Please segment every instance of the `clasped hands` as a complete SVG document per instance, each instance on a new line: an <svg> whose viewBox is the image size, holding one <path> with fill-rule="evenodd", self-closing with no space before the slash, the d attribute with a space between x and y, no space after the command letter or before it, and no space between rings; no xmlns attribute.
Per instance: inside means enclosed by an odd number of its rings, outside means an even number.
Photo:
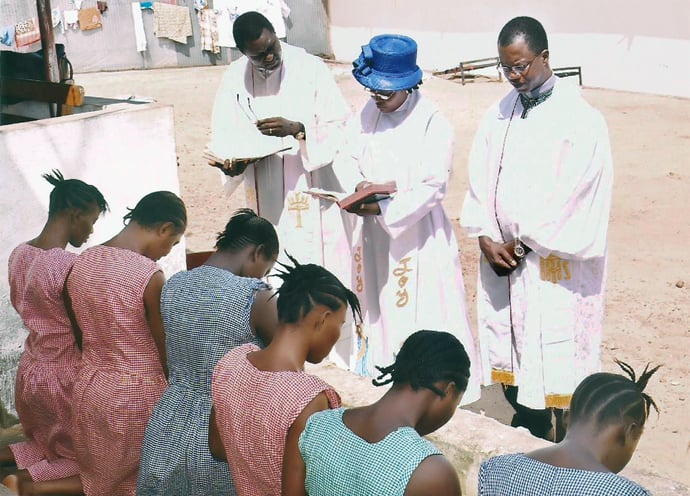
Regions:
<svg viewBox="0 0 690 496"><path fill-rule="evenodd" d="M498 276L506 276L519 266L524 257L520 257L516 256L514 251L515 245L515 240L504 242L495 242L487 236L479 236L479 244L481 252L485 256L491 267Z"/></svg>

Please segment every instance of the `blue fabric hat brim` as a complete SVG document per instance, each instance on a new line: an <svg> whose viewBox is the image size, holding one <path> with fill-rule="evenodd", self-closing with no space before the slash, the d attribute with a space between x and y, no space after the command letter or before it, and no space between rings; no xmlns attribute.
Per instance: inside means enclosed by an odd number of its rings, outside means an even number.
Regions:
<svg viewBox="0 0 690 496"><path fill-rule="evenodd" d="M352 71L354 78L363 86L370 89L380 91L397 91L410 89L416 85L422 80L423 74L422 70L417 66L415 71L406 73L393 75L389 73L380 73L372 68L368 74L364 74L356 69ZM364 59L361 55L358 60L364 63Z"/></svg>
<svg viewBox="0 0 690 496"><path fill-rule="evenodd" d="M414 87L421 81L423 74L416 62L417 50L417 44L413 39L404 35L394 34L382 34L372 38L368 44L362 46L362 52L353 63L352 75L360 84L372 90L383 91L395 91L406 90Z"/></svg>

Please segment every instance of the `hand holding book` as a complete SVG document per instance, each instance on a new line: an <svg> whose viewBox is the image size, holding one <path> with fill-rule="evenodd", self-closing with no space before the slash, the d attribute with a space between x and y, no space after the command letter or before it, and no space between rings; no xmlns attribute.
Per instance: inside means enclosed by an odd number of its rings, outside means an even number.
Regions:
<svg viewBox="0 0 690 496"><path fill-rule="evenodd" d="M316 188L312 188L306 191L310 195L337 203L340 208L349 212L361 215L376 215L380 213L378 202L391 197L396 192L396 187L394 183L384 183L380 184L366 183L360 183L354 193L348 194L322 190Z"/></svg>
<svg viewBox="0 0 690 496"><path fill-rule="evenodd" d="M264 156L254 157L234 158L230 159L226 158L221 158L217 156L208 149L204 151L203 156L208 162L209 165L216 167L222 170L224 174L233 177L242 174L248 166L257 162L271 155L285 151L290 150L292 147L286 147Z"/></svg>

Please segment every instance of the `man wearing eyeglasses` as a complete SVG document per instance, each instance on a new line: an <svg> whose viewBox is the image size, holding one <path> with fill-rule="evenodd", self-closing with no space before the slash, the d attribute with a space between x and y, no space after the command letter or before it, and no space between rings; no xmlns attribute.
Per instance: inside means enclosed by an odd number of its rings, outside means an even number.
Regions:
<svg viewBox="0 0 690 496"><path fill-rule="evenodd" d="M536 19L521 16L506 23L498 37L499 66L514 89L486 112L475 139L469 159L469 190L463 204L461 223L478 240L481 253L477 294L478 329L486 383L501 382L506 397L516 411L511 425L527 427L536 436L558 440L564 434L560 420L577 384L586 376L600 370L600 350L604 305L607 233L612 190L613 168L607 127L602 115L585 101L576 85L560 80L552 73L546 31ZM556 412L556 429L551 421Z"/></svg>
<svg viewBox="0 0 690 496"><path fill-rule="evenodd" d="M231 158L221 153L223 159L249 158L215 163L226 174L225 186L228 197L244 180L247 205L275 225L281 242L299 261L322 264L337 273L333 265L349 258L349 246L343 237L341 215L337 205L322 209L319 200L301 192L314 187L330 190L338 189L331 166L349 112L349 108L325 63L301 49L281 42L269 20L258 12L248 12L238 16L233 25L233 34L237 47L245 56L232 62L224 76L215 99L212 122L212 145L229 151Z"/></svg>

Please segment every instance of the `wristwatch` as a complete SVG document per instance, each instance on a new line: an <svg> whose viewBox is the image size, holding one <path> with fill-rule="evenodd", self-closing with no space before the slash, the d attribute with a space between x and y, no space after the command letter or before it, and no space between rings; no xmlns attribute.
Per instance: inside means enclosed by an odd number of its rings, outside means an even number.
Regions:
<svg viewBox="0 0 690 496"><path fill-rule="evenodd" d="M304 124L300 122L299 125L299 130L295 135L294 133L294 138L298 140L305 140L306 138L305 129Z"/></svg>
<svg viewBox="0 0 690 496"><path fill-rule="evenodd" d="M514 251L514 255L519 258L522 259L526 254L526 250L519 237L515 239Z"/></svg>

